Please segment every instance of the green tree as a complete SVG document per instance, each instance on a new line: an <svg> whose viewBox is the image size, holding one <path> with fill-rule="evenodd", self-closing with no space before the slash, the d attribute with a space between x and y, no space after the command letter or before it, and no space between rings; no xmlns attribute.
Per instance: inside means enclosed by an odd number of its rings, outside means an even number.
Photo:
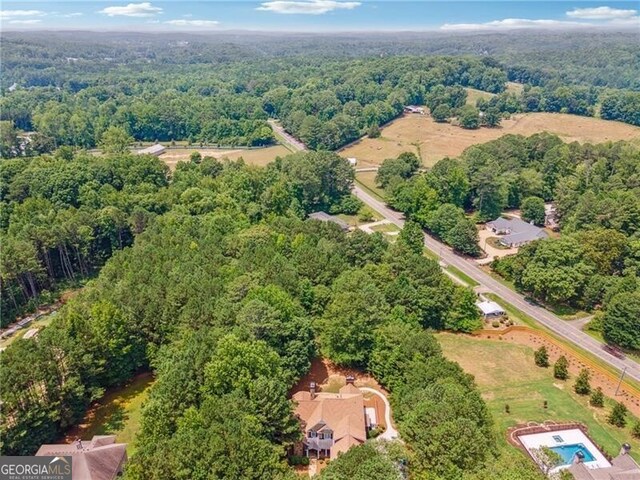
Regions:
<svg viewBox="0 0 640 480"><path fill-rule="evenodd" d="M336 459L331 461L322 471L320 475L320 480L391 480L395 479L400 480L402 476L398 468L396 463L399 459L390 457L387 451L390 447L386 445L377 446L370 442L353 447Z"/></svg>
<svg viewBox="0 0 640 480"><path fill-rule="evenodd" d="M381 131L378 125L377 124L373 124L368 128L367 132L367 136L370 138L379 138L381 135Z"/></svg>
<svg viewBox="0 0 640 480"><path fill-rule="evenodd" d="M569 376L568 368L569 364L565 356L561 356L554 364L554 378L562 380L566 380Z"/></svg>
<svg viewBox="0 0 640 480"><path fill-rule="evenodd" d="M591 392L591 387L589 382L590 376L588 370L582 369L579 374L574 385L574 391L580 395L587 395Z"/></svg>
<svg viewBox="0 0 640 480"><path fill-rule="evenodd" d="M449 330L470 333L482 328L482 319L479 310L476 305L477 297L471 289L464 287L456 286L453 297L453 301L445 323L445 328Z"/></svg>
<svg viewBox="0 0 640 480"><path fill-rule="evenodd" d="M614 406L607 419L608 422L612 425L622 428L626 425L626 416L628 411L626 406L620 402L615 402Z"/></svg>
<svg viewBox="0 0 640 480"><path fill-rule="evenodd" d="M540 347L540 348L536 350L534 354L535 364L540 367L545 367L545 368L549 366L549 359L547 350L545 346L544 345Z"/></svg>
<svg viewBox="0 0 640 480"><path fill-rule="evenodd" d="M463 217L458 220L451 230L450 230L445 234L444 238L446 242L459 252L472 256L477 256L480 252L478 241L479 238L477 229L474 223L470 219Z"/></svg>
<svg viewBox="0 0 640 480"><path fill-rule="evenodd" d="M494 127L499 126L501 122L502 116L499 110L495 107L491 107L484 111L482 118L482 123L488 127Z"/></svg>
<svg viewBox="0 0 640 480"><path fill-rule="evenodd" d="M431 111L431 115L434 120L439 123L446 122L451 115L451 110L448 105L444 104L439 104Z"/></svg>
<svg viewBox="0 0 640 480"><path fill-rule="evenodd" d="M133 144L134 139L128 134L124 128L112 126L111 125L102 135L100 143L100 147L105 154L119 154L126 153L130 145Z"/></svg>
<svg viewBox="0 0 640 480"><path fill-rule="evenodd" d="M411 220L407 220L404 225L398 237L398 242L412 252L418 255L422 255L424 250L424 234L421 226L416 222Z"/></svg>
<svg viewBox="0 0 640 480"><path fill-rule="evenodd" d="M543 226L545 222L545 206L544 201L542 198L531 196L533 197L528 197L523 200L521 206L521 210L522 220L533 223L539 226Z"/></svg>
<svg viewBox="0 0 640 480"><path fill-rule="evenodd" d="M466 105L461 108L458 115L458 119L461 127L468 129L477 129L480 125L480 118L478 109L470 105Z"/></svg>
<svg viewBox="0 0 640 480"><path fill-rule="evenodd" d="M632 436L638 439L640 439L640 421L636 421L633 425L631 429L631 432Z"/></svg>
<svg viewBox="0 0 640 480"><path fill-rule="evenodd" d="M202 161L202 155L197 151L193 151L190 155L190 162L196 164L200 164Z"/></svg>
<svg viewBox="0 0 640 480"><path fill-rule="evenodd" d="M603 407L604 405L604 395L602 390L599 386L596 389L592 391L590 398L590 404L595 407Z"/></svg>
<svg viewBox="0 0 640 480"><path fill-rule="evenodd" d="M636 350L640 350L640 293L636 292L632 293L621 293L613 297L606 307L603 322L603 335L606 341L613 343L622 347Z"/></svg>

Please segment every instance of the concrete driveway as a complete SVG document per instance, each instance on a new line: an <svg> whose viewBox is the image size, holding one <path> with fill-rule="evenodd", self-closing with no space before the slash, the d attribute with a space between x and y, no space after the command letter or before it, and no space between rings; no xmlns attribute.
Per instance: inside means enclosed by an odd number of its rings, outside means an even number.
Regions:
<svg viewBox="0 0 640 480"><path fill-rule="evenodd" d="M399 434L397 430L393 427L391 415L391 407L389 402L385 395L378 391L372 388L366 387L359 387L360 391L371 393L381 398L385 405L385 422L386 428L385 432L378 436L377 438L381 438L387 440L393 440L398 438Z"/></svg>

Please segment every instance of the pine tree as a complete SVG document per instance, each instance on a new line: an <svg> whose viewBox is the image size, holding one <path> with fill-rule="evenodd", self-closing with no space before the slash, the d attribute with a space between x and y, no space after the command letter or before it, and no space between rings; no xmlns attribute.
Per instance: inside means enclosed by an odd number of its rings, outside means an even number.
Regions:
<svg viewBox="0 0 640 480"><path fill-rule="evenodd" d="M568 362L565 356L561 356L554 365L554 378L562 380L566 380L569 376L568 369Z"/></svg>
<svg viewBox="0 0 640 480"><path fill-rule="evenodd" d="M626 425L626 415L628 410L626 406L620 402L617 402L611 412L608 418L608 422L613 425L622 428Z"/></svg>
<svg viewBox="0 0 640 480"><path fill-rule="evenodd" d="M536 351L534 355L535 363L537 366L545 368L549 366L549 359L547 350L545 346L543 345L537 350Z"/></svg>
<svg viewBox="0 0 640 480"><path fill-rule="evenodd" d="M582 369L575 382L574 387L575 392L581 395L586 395L590 393L591 389L589 381L590 377L588 370Z"/></svg>
<svg viewBox="0 0 640 480"><path fill-rule="evenodd" d="M590 399L590 404L595 407L603 407L604 405L604 396L601 388L599 386L597 389L592 392Z"/></svg>

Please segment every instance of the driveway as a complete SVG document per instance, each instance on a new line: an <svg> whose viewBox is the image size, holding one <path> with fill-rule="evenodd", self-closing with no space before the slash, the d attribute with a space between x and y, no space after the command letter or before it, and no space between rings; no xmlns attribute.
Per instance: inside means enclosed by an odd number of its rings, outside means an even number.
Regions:
<svg viewBox="0 0 640 480"><path fill-rule="evenodd" d="M378 436L377 438L381 438L387 440L393 440L398 438L399 434L397 430L393 427L391 415L391 407L389 402L385 395L378 391L372 388L366 387L359 387L360 391L371 393L381 398L385 405L385 422L386 428L385 432Z"/></svg>
<svg viewBox="0 0 640 480"><path fill-rule="evenodd" d="M478 232L479 240L479 244L482 249L488 256L484 259L476 260L480 264L491 263L496 258L501 258L508 255L513 255L518 252L518 248L507 248L501 249L493 246L486 240L491 237L498 238L497 235L487 228L483 228Z"/></svg>

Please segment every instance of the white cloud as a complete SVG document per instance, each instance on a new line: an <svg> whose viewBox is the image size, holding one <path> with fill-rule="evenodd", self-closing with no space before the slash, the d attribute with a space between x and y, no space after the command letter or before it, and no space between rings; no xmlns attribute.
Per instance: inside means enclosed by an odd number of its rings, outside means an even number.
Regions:
<svg viewBox="0 0 640 480"><path fill-rule="evenodd" d="M177 20L172 20L164 22L164 23L176 26L203 27L213 27L219 25L220 22L212 20L197 20L175 19Z"/></svg>
<svg viewBox="0 0 640 480"><path fill-rule="evenodd" d="M107 7L98 12L107 15L111 17L116 16L141 17L150 17L162 13L163 9L159 7L155 7L149 2L145 2L141 3L131 3L125 6L113 6Z"/></svg>
<svg viewBox="0 0 640 480"><path fill-rule="evenodd" d="M264 2L256 10L268 11L283 14L313 14L318 15L341 9L350 10L360 6L362 2L348 1L322 0L309 0L301 1L295 0L291 1L283 0L275 0Z"/></svg>
<svg viewBox="0 0 640 480"><path fill-rule="evenodd" d="M20 25L32 25L41 23L41 19L27 19L23 20L11 20L8 22L9 24Z"/></svg>
<svg viewBox="0 0 640 480"><path fill-rule="evenodd" d="M38 10L0 10L0 18L5 19L13 18L18 17L26 17L41 16L45 15L45 12Z"/></svg>
<svg viewBox="0 0 640 480"><path fill-rule="evenodd" d="M584 27L591 26L591 24L580 22L555 20L541 19L532 20L530 19L522 19L508 18L510 19L497 20L484 23L445 24L440 27L443 30L484 30L530 28L549 28L572 27Z"/></svg>
<svg viewBox="0 0 640 480"><path fill-rule="evenodd" d="M637 14L637 10L629 9L617 9L606 6L601 7L587 8L579 8L566 12L567 17L591 20L608 20L632 17Z"/></svg>
<svg viewBox="0 0 640 480"><path fill-rule="evenodd" d="M61 15L64 17L69 18L77 17L85 15L84 14L80 12L72 12L74 13L65 14Z"/></svg>

